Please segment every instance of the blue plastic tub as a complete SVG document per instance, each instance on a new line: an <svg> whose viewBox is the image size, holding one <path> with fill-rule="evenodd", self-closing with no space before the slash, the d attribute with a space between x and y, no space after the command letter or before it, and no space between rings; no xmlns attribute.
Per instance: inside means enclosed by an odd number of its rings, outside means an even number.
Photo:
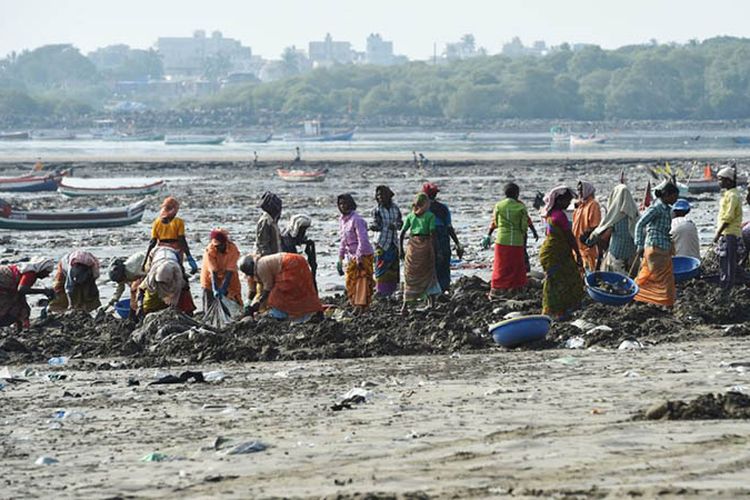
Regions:
<svg viewBox="0 0 750 500"><path fill-rule="evenodd" d="M126 319L129 317L130 311L130 299L125 299L117 302L114 307L116 312L121 318Z"/></svg>
<svg viewBox="0 0 750 500"><path fill-rule="evenodd" d="M532 315L509 319L490 326L489 331L492 335L495 342L505 347L512 347L539 340L544 339L550 328L551 322L551 317L544 315Z"/></svg>
<svg viewBox="0 0 750 500"><path fill-rule="evenodd" d="M699 276L701 271L701 261L696 258L688 256L672 256L674 278L676 282L682 282Z"/></svg>
<svg viewBox="0 0 750 500"><path fill-rule="evenodd" d="M605 305L620 306L630 303L638 293L639 288L635 282L630 278L620 273L599 271L587 274L586 279L587 292L592 299ZM597 281L602 281L612 284L616 284L630 290L630 293L626 295L620 295L608 293L596 287Z"/></svg>

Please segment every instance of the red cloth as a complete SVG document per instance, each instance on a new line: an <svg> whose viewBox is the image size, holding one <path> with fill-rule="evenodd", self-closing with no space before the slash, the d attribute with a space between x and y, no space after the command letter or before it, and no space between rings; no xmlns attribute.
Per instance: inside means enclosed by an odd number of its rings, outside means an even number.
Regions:
<svg viewBox="0 0 750 500"><path fill-rule="evenodd" d="M274 283L268 299L268 305L288 314L290 318L294 319L323 310L315 288L311 271L306 260L302 255L290 253L284 253L280 272L275 276Z"/></svg>
<svg viewBox="0 0 750 500"><path fill-rule="evenodd" d="M19 275L21 276L19 281L18 288L25 286L32 287L36 281L37 276L35 272L30 271Z"/></svg>
<svg viewBox="0 0 750 500"><path fill-rule="evenodd" d="M494 249L494 254L493 271L491 283L491 288L500 290L521 288L527 284L527 277L525 261L525 251L523 246L512 246L495 244Z"/></svg>

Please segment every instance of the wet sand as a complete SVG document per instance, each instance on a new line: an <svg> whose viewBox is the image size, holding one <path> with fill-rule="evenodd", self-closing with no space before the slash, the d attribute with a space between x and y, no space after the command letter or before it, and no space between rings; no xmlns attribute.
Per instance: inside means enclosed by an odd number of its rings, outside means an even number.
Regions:
<svg viewBox="0 0 750 500"><path fill-rule="evenodd" d="M385 498L535 496L598 498L606 496L733 496L750 493L747 481L750 427L747 420L650 421L632 420L657 403L747 388L746 362L750 299L744 287L725 300L713 286L698 281L681 287L674 315L641 305L615 310L589 303L577 317L613 330L589 334L567 323L555 324L548 341L512 351L493 346L486 327L509 312L537 313L542 291L533 287L511 300L489 303L485 298L491 253L478 247L504 183L513 179L521 185L522 199L530 205L533 194L582 177L595 183L603 204L622 167L639 198L648 175L636 162L626 160L457 162L418 172L406 162L320 163L331 170L324 184L288 185L276 178L272 164L255 170L246 163L81 163L76 176L152 176L168 178L168 192L181 199L191 248L198 258L212 226L227 226L243 252L251 250L259 196L268 189L278 192L285 202L283 220L300 211L313 215L312 237L318 242L321 286L328 303L343 304L334 265L337 248L336 194L352 191L364 215L370 211L375 185L389 183L404 211L423 181L440 183L473 269L455 270L453 295L431 313L415 313L405 321L394 314L399 304L381 303L360 320L345 316L310 325L283 326L267 321L241 323L219 332L186 325L170 332L154 328L138 343L131 339L132 328L112 318L96 321L73 314L36 322L26 335L0 330L0 366L29 381L4 386L0 446L6 472L0 498L62 497L292 497ZM146 248L149 226L162 195L151 197L144 222L124 229L3 234L1 257L6 263L37 254L59 255L80 245L104 259ZM177 375L186 369L223 370L229 378L205 384L147 386L157 370ZM92 201L43 194L7 196L13 204L31 208L89 207ZM701 195L692 213L705 244L711 236L719 195ZM371 400L337 412L329 409L349 390L366 383ZM37 363L57 354L71 356L64 380L49 381L50 367ZM271 447L251 455L224 455L230 445L258 438ZM139 459L150 452L161 452L176 460L142 463ZM646 348L625 352L616 348L626 339L639 340ZM83 418L55 419L51 414L61 409L85 413ZM564 349L566 340L583 336L587 350ZM54 466L33 465L41 454L61 460ZM536 271L538 243L531 241L530 255ZM232 440L213 450L212 445L219 435ZM123 205L132 200L116 199L105 205ZM112 287L101 284L105 301ZM7 166L4 176L21 171ZM22 374L30 366L38 375ZM141 385L126 385L131 376Z"/></svg>

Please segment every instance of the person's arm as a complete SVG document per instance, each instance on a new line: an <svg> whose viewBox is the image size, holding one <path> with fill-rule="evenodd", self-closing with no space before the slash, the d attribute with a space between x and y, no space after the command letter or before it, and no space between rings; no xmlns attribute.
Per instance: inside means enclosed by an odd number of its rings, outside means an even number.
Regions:
<svg viewBox="0 0 750 500"><path fill-rule="evenodd" d="M564 232L568 243L572 250L576 256L576 261L579 266L583 266L583 262L579 247L575 237L571 229L565 229Z"/></svg>
<svg viewBox="0 0 750 500"><path fill-rule="evenodd" d="M355 252L355 258L359 266L363 256L363 252L365 248L369 246L369 238L367 232L366 224L363 218L360 217L359 216L355 222L354 227L357 243L357 248Z"/></svg>
<svg viewBox="0 0 750 500"><path fill-rule="evenodd" d="M226 271L225 274L224 280L221 286L221 289L222 295L226 296L228 291L229 286L233 275L233 271Z"/></svg>
<svg viewBox="0 0 750 500"><path fill-rule="evenodd" d="M655 211L653 205L642 215L636 224L635 229L635 245L638 251L639 256L642 256L643 254L645 243L645 232L644 230L650 222L654 219L655 215Z"/></svg>
<svg viewBox="0 0 750 500"><path fill-rule="evenodd" d="M724 207L720 207L721 224L717 230L713 240L714 243L719 242L718 241L730 224L730 220L727 219L737 210L737 202L736 198L732 196L728 201L728 206ZM725 210L721 209L725 208ZM740 211L741 214L741 208Z"/></svg>
<svg viewBox="0 0 750 500"><path fill-rule="evenodd" d="M404 242L407 231L406 227L401 231L399 241L399 247L400 255L403 259L404 253Z"/></svg>
<svg viewBox="0 0 750 500"><path fill-rule="evenodd" d="M152 238L149 243L141 268L142 271L145 271L145 267L147 262L148 262L148 258L152 250L153 250L157 243L157 239L152 237Z"/></svg>
<svg viewBox="0 0 750 500"><path fill-rule="evenodd" d="M379 207L375 207L372 212L373 222L369 225L369 230L376 232L380 232L383 230L382 225L382 217L378 208Z"/></svg>
<svg viewBox="0 0 750 500"><path fill-rule="evenodd" d="M118 282L115 290L107 306L112 306L116 304L120 299L126 288L125 282Z"/></svg>

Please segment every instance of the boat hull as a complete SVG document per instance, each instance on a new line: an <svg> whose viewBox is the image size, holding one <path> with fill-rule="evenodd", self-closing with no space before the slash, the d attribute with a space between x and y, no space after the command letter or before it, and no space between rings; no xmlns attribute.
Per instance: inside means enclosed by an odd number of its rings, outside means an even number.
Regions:
<svg viewBox="0 0 750 500"><path fill-rule="evenodd" d="M333 134L314 136L305 137L305 136L291 138L290 140L294 142L324 142L347 141L351 141L353 138L356 129L351 129L344 132Z"/></svg>
<svg viewBox="0 0 750 500"><path fill-rule="evenodd" d="M104 188L91 188L67 185L62 181L57 190L61 194L68 197L85 197L108 196L137 196L141 197L156 194L164 188L165 182L161 179L160 181L144 185L139 186Z"/></svg>
<svg viewBox="0 0 750 500"><path fill-rule="evenodd" d="M30 136L29 132L12 132L8 133L0 133L0 140L7 141L25 140L29 140Z"/></svg>
<svg viewBox="0 0 750 500"><path fill-rule="evenodd" d="M86 229L121 227L137 223L141 220L145 209L145 201L141 201L122 209L116 209L97 211L75 212L31 212L11 210L9 214L0 214L0 229L22 230L26 231L45 230Z"/></svg>
<svg viewBox="0 0 750 500"><path fill-rule="evenodd" d="M307 183L324 182L327 173L320 171L316 171L310 172L290 170L278 169L277 174L280 178L286 182L295 183Z"/></svg>
<svg viewBox="0 0 750 500"><path fill-rule="evenodd" d="M43 177L27 176L28 177L8 178L0 179L0 192L32 192L53 191L57 190L60 180L63 176L47 176Z"/></svg>
<svg viewBox="0 0 750 500"><path fill-rule="evenodd" d="M220 145L224 143L226 137L216 136L207 137L193 136L166 136L163 142L167 145Z"/></svg>

